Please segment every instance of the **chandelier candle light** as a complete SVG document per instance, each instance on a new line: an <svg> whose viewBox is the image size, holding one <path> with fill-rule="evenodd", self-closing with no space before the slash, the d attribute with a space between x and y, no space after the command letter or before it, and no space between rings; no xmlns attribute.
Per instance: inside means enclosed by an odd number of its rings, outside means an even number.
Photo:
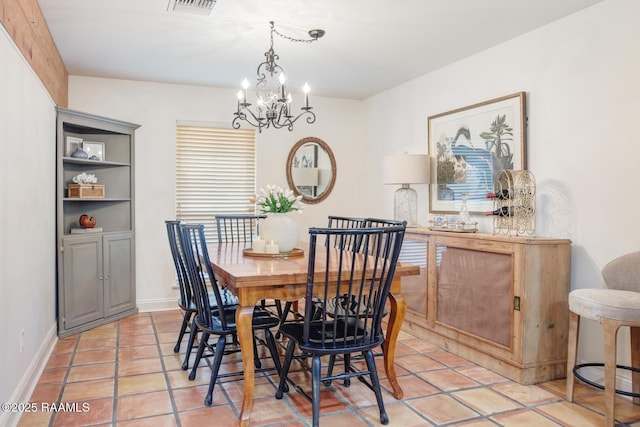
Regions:
<svg viewBox="0 0 640 427"><path fill-rule="evenodd" d="M245 77L242 83L242 89L238 93L237 110L234 114L232 125L234 129L239 129L243 121L257 128L260 133L263 129L272 126L277 129L285 127L292 132L294 123L301 117L306 116L307 123L311 124L315 122L316 116L309 104L309 86L306 82L303 88L305 96L304 106L301 113L294 117L291 110L292 96L285 84L286 80L284 69L275 62L280 58L273 50L273 38L274 34L293 42L304 42L309 43L315 41L325 35L325 30L315 29L308 32L310 39L297 39L286 36L280 33L275 29L274 22L270 21L271 30L270 35L270 48L265 54L266 60L257 67L256 102L255 110L249 109L252 105L247 99L247 91L251 85ZM277 78L279 85L273 81Z"/></svg>
<svg viewBox="0 0 640 427"><path fill-rule="evenodd" d="M384 157L383 174L385 184L400 184L401 188L397 189L394 196L394 218L397 220L403 220L407 221L407 227L418 227L417 218L417 193L409 184L425 184L430 182L430 163L428 155L416 154L402 154Z"/></svg>

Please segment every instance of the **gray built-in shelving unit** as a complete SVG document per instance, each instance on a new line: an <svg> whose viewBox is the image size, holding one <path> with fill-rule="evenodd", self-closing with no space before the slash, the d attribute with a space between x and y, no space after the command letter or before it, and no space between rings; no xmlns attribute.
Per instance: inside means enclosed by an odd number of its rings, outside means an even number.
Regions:
<svg viewBox="0 0 640 427"><path fill-rule="evenodd" d="M63 337L90 329L136 313L135 255L134 202L134 143L135 131L139 125L58 107L56 136L57 144L56 212L57 228L57 302L58 336ZM73 183L72 178L83 172L96 175L99 184L105 186L104 198L68 198L67 185ZM85 143L104 143L104 156L99 160L81 159L69 156L74 142L80 139ZM83 213L97 218L96 231L82 234L72 233L72 229L80 228L78 221Z"/></svg>

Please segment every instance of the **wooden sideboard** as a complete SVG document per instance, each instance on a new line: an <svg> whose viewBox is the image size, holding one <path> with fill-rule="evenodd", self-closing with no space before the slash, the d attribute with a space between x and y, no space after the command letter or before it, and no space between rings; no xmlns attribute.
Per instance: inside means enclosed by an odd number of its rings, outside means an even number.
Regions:
<svg viewBox="0 0 640 427"><path fill-rule="evenodd" d="M532 384L566 377L567 335L569 314L568 299L570 284L571 240L527 237L496 236L488 234L443 232L420 228L409 228L406 235L400 260L420 265L421 275L402 278L402 292L407 302L408 308L403 329L449 351L522 384Z"/></svg>

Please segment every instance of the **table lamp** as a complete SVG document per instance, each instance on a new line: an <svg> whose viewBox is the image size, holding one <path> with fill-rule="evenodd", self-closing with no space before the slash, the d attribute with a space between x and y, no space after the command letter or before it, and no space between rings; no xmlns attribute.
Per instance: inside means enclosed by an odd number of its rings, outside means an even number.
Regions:
<svg viewBox="0 0 640 427"><path fill-rule="evenodd" d="M318 186L318 178L319 172L318 168L306 167L308 168L292 168L292 175L293 181L297 187L304 186Z"/></svg>
<svg viewBox="0 0 640 427"><path fill-rule="evenodd" d="M417 227L417 193L409 184L425 184L430 182L430 164L428 155L418 154L402 154L384 157L383 174L385 184L401 184L400 188L396 190L394 197L394 218L397 220L405 220L407 223L407 227Z"/></svg>

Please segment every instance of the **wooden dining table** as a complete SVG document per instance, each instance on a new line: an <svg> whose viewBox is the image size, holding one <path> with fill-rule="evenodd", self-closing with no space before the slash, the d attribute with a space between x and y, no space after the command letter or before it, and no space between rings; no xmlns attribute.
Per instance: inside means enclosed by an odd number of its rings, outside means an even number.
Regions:
<svg viewBox="0 0 640 427"><path fill-rule="evenodd" d="M300 242L295 247L303 253L296 256L266 255L253 256L243 252L248 243L222 243L209 245L208 251L214 273L219 281L226 286L237 296L239 303L236 315L237 333L242 355L244 384L244 393L239 422L239 426L248 426L253 405L255 380L254 342L252 327L253 312L256 304L263 299L277 299L283 301L296 301L305 298L308 264L308 243ZM384 368L396 399L403 398L403 392L397 380L394 365L394 357L397 338L406 313L407 304L401 293L401 277L420 274L419 266L398 262L389 295L390 309L383 350ZM325 251L317 251L316 257L325 257Z"/></svg>

